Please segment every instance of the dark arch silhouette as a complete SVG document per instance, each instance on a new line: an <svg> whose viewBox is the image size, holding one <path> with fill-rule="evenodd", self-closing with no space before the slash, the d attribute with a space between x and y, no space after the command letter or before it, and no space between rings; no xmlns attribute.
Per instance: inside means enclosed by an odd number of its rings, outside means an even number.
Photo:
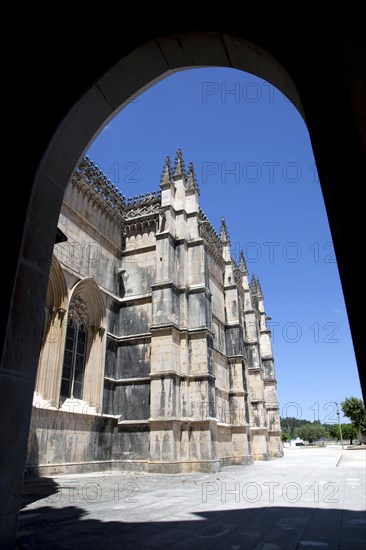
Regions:
<svg viewBox="0 0 366 550"><path fill-rule="evenodd" d="M332 232L361 376L365 389L363 329L355 320L361 306L361 274L358 266L357 221L364 217L355 187L365 180L364 68L362 64L363 40L359 14L350 15L346 9L327 8L323 15L303 12L301 25L289 25L284 13L252 7L247 10L239 31L219 13L214 27L223 32L207 32L207 22L201 25L202 32L180 32L182 28L192 28L189 13L167 29L151 26L151 31L142 31L136 24L126 32L111 32L110 13L104 28L101 14L97 17L98 31L94 39L92 30L83 18L81 26L86 32L75 32L66 39L64 27L32 28L32 36L23 35L31 72L20 71L20 88L28 95L29 122L22 124L31 155L28 163L22 164L20 177L22 192L16 198L10 185L4 190L3 201L16 206L17 223L10 230L4 225L2 234L7 236L13 254L7 258L7 268L4 273L2 319L5 328L1 333L3 347L0 386L2 393L2 438L13 446L3 446L1 470L4 495L0 528L9 546L13 540L21 490L31 403L42 331L43 309L58 216L65 187L75 166L103 125L137 94L173 71L196 66L229 66L247 70L271 82L290 98L304 115L311 138ZM51 62L42 55L45 48L54 54ZM64 48L59 55L57 47L61 42ZM70 49L65 54L68 39Z"/></svg>

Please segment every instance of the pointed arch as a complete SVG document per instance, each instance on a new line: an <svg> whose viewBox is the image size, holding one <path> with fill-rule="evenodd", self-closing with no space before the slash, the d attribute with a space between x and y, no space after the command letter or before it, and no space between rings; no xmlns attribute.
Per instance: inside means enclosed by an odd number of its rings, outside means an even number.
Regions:
<svg viewBox="0 0 366 550"><path fill-rule="evenodd" d="M54 325L53 321L56 315L59 317L63 317L67 309L68 297L68 291L64 274L60 264L56 257L53 254L51 262L51 266L49 280L47 291L45 310L45 329L43 337L43 343L50 329L50 327Z"/></svg>
<svg viewBox="0 0 366 550"><path fill-rule="evenodd" d="M104 379L104 370L106 319L106 308L101 291L93 278L85 278L76 283L70 294L68 313L68 328L73 322L83 326L83 334L85 330L85 348L83 352L82 386L81 395L76 397L84 404L84 411L86 402L92 411L101 412L102 408L103 387ZM75 350L78 343L71 342L73 346L72 350L65 350L62 361L63 367L68 368L66 364L66 359L67 351L74 359ZM74 395L70 395L65 397L74 399Z"/></svg>
<svg viewBox="0 0 366 550"><path fill-rule="evenodd" d="M88 323L93 331L104 328L105 330L106 316L106 308L101 291L93 278L89 277L81 280L73 287L70 302L77 297L82 296L88 308Z"/></svg>
<svg viewBox="0 0 366 550"><path fill-rule="evenodd" d="M56 407L58 403L59 381L62 364L62 359L64 343L64 334L65 316L68 306L68 291L64 274L57 258L53 254L51 262L51 266L46 298L44 314L44 325L36 384L36 405L38 397Z"/></svg>

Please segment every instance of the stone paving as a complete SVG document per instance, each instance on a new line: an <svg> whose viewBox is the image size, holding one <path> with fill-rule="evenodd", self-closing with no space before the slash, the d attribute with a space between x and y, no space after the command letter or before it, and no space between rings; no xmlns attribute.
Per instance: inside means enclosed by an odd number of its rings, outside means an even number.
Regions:
<svg viewBox="0 0 366 550"><path fill-rule="evenodd" d="M339 447L286 449L284 458L247 466L226 467L216 474L179 474L175 475L118 473L71 475L27 480L24 489L24 503L18 526L18 549L84 549L115 548L141 550L158 549L287 550L321 548L332 550L364 550L366 545L365 484L366 450L343 450Z"/></svg>

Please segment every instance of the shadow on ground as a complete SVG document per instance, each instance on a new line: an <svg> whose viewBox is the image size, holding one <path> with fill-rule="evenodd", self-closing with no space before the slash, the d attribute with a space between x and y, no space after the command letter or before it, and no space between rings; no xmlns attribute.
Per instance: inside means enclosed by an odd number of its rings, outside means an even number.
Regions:
<svg viewBox="0 0 366 550"><path fill-rule="evenodd" d="M124 521L122 509L120 521L102 521L88 517L88 511L76 506L58 507L46 506L33 509L25 510L21 513L18 538L18 548L31 549L64 549L77 548L83 550L110 548L127 550L170 549L186 550L190 549L241 550L281 550L315 548L358 550L365 548L365 515L361 512L346 510L277 506L215 511L208 511L192 514L190 518L175 519L171 521L143 522Z"/></svg>
<svg viewBox="0 0 366 550"><path fill-rule="evenodd" d="M28 505L34 502L44 498L50 497L59 493L60 489L59 485L51 478L45 477L30 477L25 480L23 487L21 505L20 509L22 510L24 508Z"/></svg>

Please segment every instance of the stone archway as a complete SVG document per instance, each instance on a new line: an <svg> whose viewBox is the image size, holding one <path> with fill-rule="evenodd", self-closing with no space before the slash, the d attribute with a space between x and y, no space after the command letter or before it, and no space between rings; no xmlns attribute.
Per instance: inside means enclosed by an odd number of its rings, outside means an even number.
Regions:
<svg viewBox="0 0 366 550"><path fill-rule="evenodd" d="M97 81L71 109L59 126L42 158L33 184L31 200L28 211L7 330L2 363L5 413L9 421L3 423L3 441L12 441L12 445L4 449L2 480L5 497L2 512L3 517L0 528L10 545L14 536L21 491L31 405L43 324L43 311L58 217L65 188L75 167L92 141L104 125L129 101L145 89L175 71L201 66L213 66L230 67L250 72L266 80L281 90L302 113L300 100L294 84L285 70L271 55L241 38L236 38L218 33L186 33L152 40L125 57Z"/></svg>

